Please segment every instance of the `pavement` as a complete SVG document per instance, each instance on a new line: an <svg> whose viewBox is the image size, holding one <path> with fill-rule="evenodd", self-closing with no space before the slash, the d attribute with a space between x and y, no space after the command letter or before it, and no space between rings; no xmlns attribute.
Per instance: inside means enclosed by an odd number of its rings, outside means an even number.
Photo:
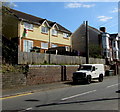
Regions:
<svg viewBox="0 0 120 112"><path fill-rule="evenodd" d="M72 81L60 81L62 82L57 82L44 84L34 85L26 86L22 86L16 87L5 89L2 90L2 98L3 98L11 96L20 95L21 94L32 93L36 92L45 91L58 88L62 88L74 85L72 83ZM108 78L108 76L107 76L103 78ZM112 77L114 76L109 76L109 78Z"/></svg>
<svg viewBox="0 0 120 112"><path fill-rule="evenodd" d="M44 84L34 85L28 86L24 86L16 87L5 89L2 90L2 98L6 97L13 96L21 94L31 93L43 91L54 89L59 88L63 88L64 87L71 86L68 84L72 82L70 81L64 81L62 82L57 82Z"/></svg>

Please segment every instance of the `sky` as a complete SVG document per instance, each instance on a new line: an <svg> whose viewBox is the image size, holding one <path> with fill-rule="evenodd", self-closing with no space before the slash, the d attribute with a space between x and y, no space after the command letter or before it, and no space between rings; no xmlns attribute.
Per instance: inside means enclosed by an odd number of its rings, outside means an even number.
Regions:
<svg viewBox="0 0 120 112"><path fill-rule="evenodd" d="M14 2L14 6L13 8L20 11L48 20L59 23L60 24L72 32L74 32L84 21L88 21L88 24L93 27L98 29L102 26L106 27L108 33L117 33L118 31L118 2Z"/></svg>

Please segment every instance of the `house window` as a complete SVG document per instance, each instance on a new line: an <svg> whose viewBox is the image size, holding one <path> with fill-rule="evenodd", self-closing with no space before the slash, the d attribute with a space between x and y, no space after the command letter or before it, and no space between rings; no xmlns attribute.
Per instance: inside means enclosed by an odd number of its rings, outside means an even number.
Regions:
<svg viewBox="0 0 120 112"><path fill-rule="evenodd" d="M117 55L115 51L114 54L114 59L116 59Z"/></svg>
<svg viewBox="0 0 120 112"><path fill-rule="evenodd" d="M44 49L48 49L48 43L41 42L41 48Z"/></svg>
<svg viewBox="0 0 120 112"><path fill-rule="evenodd" d="M116 43L117 42L113 41L113 47L116 47Z"/></svg>
<svg viewBox="0 0 120 112"><path fill-rule="evenodd" d="M54 44L52 44L52 47L58 47L58 45Z"/></svg>
<svg viewBox="0 0 120 112"><path fill-rule="evenodd" d="M120 41L117 42L118 46L118 49L120 49Z"/></svg>
<svg viewBox="0 0 120 112"><path fill-rule="evenodd" d="M24 22L24 28L29 30L33 30L33 24L30 24L26 22Z"/></svg>
<svg viewBox="0 0 120 112"><path fill-rule="evenodd" d="M23 42L23 46L24 50L22 51L26 52L30 52L31 48L32 50L33 45L33 41L28 40L24 40Z"/></svg>
<svg viewBox="0 0 120 112"><path fill-rule="evenodd" d="M56 31L58 30L52 29L52 35L53 35L57 36L58 32Z"/></svg>
<svg viewBox="0 0 120 112"><path fill-rule="evenodd" d="M69 34L65 33L63 33L63 37L66 38L70 37L69 36Z"/></svg>
<svg viewBox="0 0 120 112"><path fill-rule="evenodd" d="M42 26L41 31L43 33L48 33L48 27L46 27Z"/></svg>

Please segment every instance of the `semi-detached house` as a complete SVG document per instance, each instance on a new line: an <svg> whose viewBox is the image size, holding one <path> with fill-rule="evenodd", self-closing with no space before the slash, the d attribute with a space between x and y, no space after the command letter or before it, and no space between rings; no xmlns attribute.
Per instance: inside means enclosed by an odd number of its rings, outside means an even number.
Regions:
<svg viewBox="0 0 120 112"><path fill-rule="evenodd" d="M11 39L16 38L18 38L19 46L19 50L23 52L30 52L32 48L36 48L41 50L38 52L44 53L49 49L47 48L58 47L63 46L67 48L71 48L71 35L72 33L67 29L61 25L56 22L53 22L46 19L44 19L21 12L16 10L10 9L7 14L3 15L3 32L2 32L4 36Z"/></svg>

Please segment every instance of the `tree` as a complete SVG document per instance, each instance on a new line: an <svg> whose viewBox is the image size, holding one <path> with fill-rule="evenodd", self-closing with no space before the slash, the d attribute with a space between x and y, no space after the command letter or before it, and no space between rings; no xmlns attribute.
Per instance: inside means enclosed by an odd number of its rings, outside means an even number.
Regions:
<svg viewBox="0 0 120 112"><path fill-rule="evenodd" d="M95 45L91 44L90 46L89 44L89 53L90 57L97 58L102 58L101 52L102 50L99 45Z"/></svg>

